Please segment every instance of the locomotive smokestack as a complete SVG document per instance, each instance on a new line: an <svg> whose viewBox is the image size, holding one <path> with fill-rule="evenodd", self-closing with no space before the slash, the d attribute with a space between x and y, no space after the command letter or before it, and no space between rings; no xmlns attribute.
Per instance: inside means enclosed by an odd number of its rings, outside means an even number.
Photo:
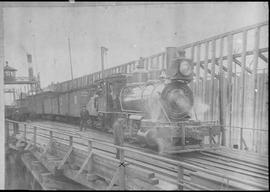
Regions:
<svg viewBox="0 0 270 192"><path fill-rule="evenodd" d="M32 59L32 55L31 54L27 54L28 69L28 73L30 81L31 80L33 80L34 75L33 74L33 70Z"/></svg>
<svg viewBox="0 0 270 192"><path fill-rule="evenodd" d="M167 58L166 63L167 69L169 69L174 60L179 57L185 57L185 51L182 49L178 49L175 47L167 47L166 50Z"/></svg>

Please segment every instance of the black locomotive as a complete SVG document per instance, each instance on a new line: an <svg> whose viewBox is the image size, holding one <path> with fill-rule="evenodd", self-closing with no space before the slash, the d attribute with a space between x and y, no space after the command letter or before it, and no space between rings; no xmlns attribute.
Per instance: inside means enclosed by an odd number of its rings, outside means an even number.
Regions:
<svg viewBox="0 0 270 192"><path fill-rule="evenodd" d="M202 145L205 137L209 137L209 134L213 135L217 135L221 132L219 126L204 123L199 121L191 120L191 112L194 101L192 90L190 89L189 84L193 79L193 62L181 54L173 57L167 56L167 70L162 71L158 70L147 71L142 63L138 64L136 70L131 73L115 73L99 79L95 81L85 88L62 92L52 92L42 93L28 97L20 101L21 106L28 107L30 112L34 113L38 116L51 119L66 120L77 122L79 118L79 112L82 105L86 106L90 114L89 127L100 129L107 131L111 131L113 123L121 118L124 122L125 137L136 142L143 143L153 147L159 146L168 151L171 150L183 149L183 146L197 147ZM208 131L211 127L211 132Z"/></svg>

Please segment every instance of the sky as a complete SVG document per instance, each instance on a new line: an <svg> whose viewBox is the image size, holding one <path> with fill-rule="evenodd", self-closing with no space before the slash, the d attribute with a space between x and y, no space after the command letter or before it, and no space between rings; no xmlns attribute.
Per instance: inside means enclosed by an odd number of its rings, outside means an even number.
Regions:
<svg viewBox="0 0 270 192"><path fill-rule="evenodd" d="M146 56L165 51L165 47L170 46L179 46L239 28L268 20L268 6L266 2L241 2L235 3L231 2L213 3L189 3L173 5L152 5L118 6L78 7L72 8L62 7L38 8L40 7L24 8L5 8L4 13L4 29L5 59L13 67L18 69L17 76L27 76L28 65L26 58L26 53L33 54L33 61L34 73L40 72L41 86L45 87L52 82L59 82L71 79L68 43L68 38L70 38L71 46L71 54L74 78L95 72L101 69L101 58L100 47L104 46L108 48L108 52L105 61L105 68L122 64Z"/></svg>

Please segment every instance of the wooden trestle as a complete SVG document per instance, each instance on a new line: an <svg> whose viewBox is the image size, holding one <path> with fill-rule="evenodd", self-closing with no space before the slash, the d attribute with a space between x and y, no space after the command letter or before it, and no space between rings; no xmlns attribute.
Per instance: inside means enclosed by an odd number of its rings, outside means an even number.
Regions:
<svg viewBox="0 0 270 192"><path fill-rule="evenodd" d="M82 135L68 130L64 132L56 127L54 129L40 126L38 127L27 124L20 123L18 130L14 125L20 122L6 120L6 128L9 147L16 149L23 152L22 159L25 165L43 189L66 189L67 185L70 189L80 189L147 190L164 190L168 189L191 190L201 189L208 190L247 190L251 189L260 190L267 190L269 181L268 176L268 156L264 156L252 153L224 148L210 150L198 152L182 153L177 156L166 157L137 150L127 147L120 147L88 137L87 134ZM115 159L115 148L121 149L120 159ZM10 127L13 123L13 131ZM61 133L62 137L56 136ZM67 182L69 180L75 183Z"/></svg>

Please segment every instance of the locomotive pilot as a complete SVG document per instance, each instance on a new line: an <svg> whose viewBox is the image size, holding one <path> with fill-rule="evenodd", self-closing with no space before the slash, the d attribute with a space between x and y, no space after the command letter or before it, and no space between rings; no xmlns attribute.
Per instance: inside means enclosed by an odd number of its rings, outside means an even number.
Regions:
<svg viewBox="0 0 270 192"><path fill-rule="evenodd" d="M82 109L80 113L80 119L81 117L80 126L80 131L85 131L86 129L87 122L90 117L88 110L87 111L86 106L82 106Z"/></svg>

